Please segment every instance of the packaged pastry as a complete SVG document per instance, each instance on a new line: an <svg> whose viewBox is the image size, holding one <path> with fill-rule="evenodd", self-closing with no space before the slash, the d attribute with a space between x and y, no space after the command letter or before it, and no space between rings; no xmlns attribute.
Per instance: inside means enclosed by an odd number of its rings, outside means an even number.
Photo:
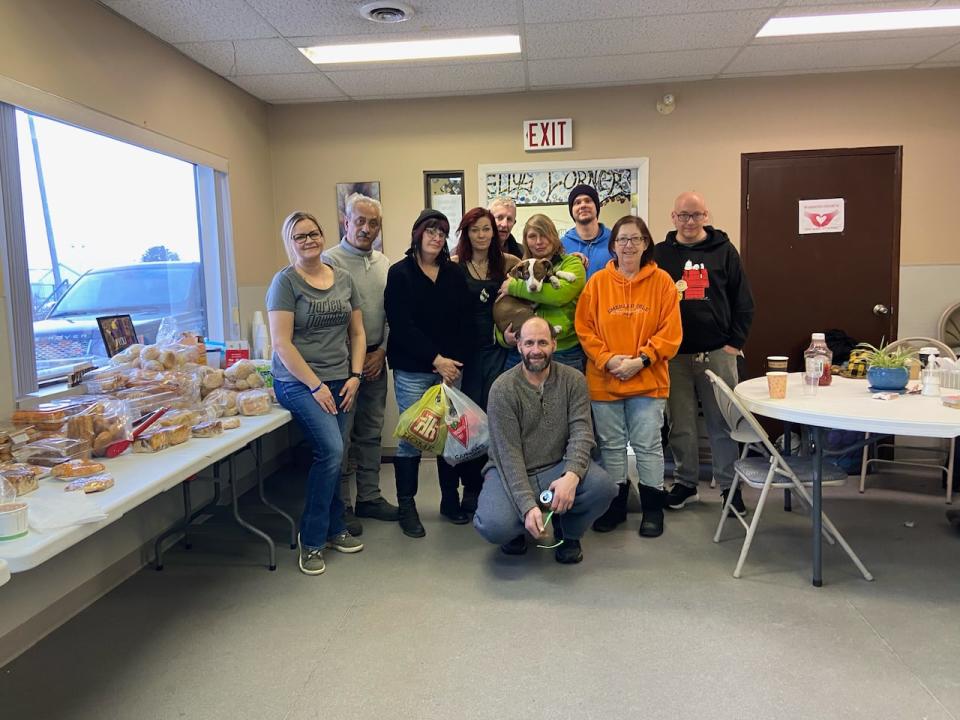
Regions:
<svg viewBox="0 0 960 720"><path fill-rule="evenodd" d="M237 397L237 406L240 414L247 416L260 415L269 413L271 408L271 401L269 393L261 389L250 390L239 393Z"/></svg>
<svg viewBox="0 0 960 720"><path fill-rule="evenodd" d="M16 461L49 467L77 459L89 459L91 452L91 443L84 440L59 437L40 439L23 446L13 451L13 455Z"/></svg>
<svg viewBox="0 0 960 720"><path fill-rule="evenodd" d="M223 430L230 430L239 428L241 423L239 417L223 417L220 421Z"/></svg>
<svg viewBox="0 0 960 720"><path fill-rule="evenodd" d="M223 426L221 420L215 420L211 421L203 422L193 426L191 430L193 438L207 438L216 436L223 433Z"/></svg>
<svg viewBox="0 0 960 720"><path fill-rule="evenodd" d="M181 444L188 441L191 437L191 425L185 424L167 428L168 434L168 442L170 446Z"/></svg>
<svg viewBox="0 0 960 720"><path fill-rule="evenodd" d="M238 414L237 403L238 392L224 388L219 388L209 393L203 401L204 405L212 406L216 409L220 416L230 416Z"/></svg>
<svg viewBox="0 0 960 720"><path fill-rule="evenodd" d="M33 425L23 425L19 426L5 425L0 427L0 448L10 451L37 439L39 433Z"/></svg>
<svg viewBox="0 0 960 720"><path fill-rule="evenodd" d="M102 463L95 461L78 459L66 462L53 466L50 474L59 479L68 479L91 476L102 472L106 469Z"/></svg>
<svg viewBox="0 0 960 720"><path fill-rule="evenodd" d="M169 429L159 429L146 431L135 440L133 444L133 452L138 453L153 453L167 448L170 444L170 433Z"/></svg>
<svg viewBox="0 0 960 720"><path fill-rule="evenodd" d="M181 425L193 426L201 421L201 414L192 410L186 409L177 409L166 412L156 423L157 427L173 427Z"/></svg>
<svg viewBox="0 0 960 720"><path fill-rule="evenodd" d="M114 486L114 479L111 475L104 473L74 480L69 483L64 487L65 491L82 491L87 494L104 491Z"/></svg>
<svg viewBox="0 0 960 720"><path fill-rule="evenodd" d="M28 466L21 464L17 464L0 470L0 474L15 490L17 496L24 495L37 489L39 485L38 475Z"/></svg>

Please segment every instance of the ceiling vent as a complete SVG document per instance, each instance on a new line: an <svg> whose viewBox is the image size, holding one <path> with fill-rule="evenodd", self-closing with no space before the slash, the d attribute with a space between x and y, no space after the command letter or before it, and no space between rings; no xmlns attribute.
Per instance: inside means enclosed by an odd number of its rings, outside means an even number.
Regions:
<svg viewBox="0 0 960 720"><path fill-rule="evenodd" d="M359 11L363 17L373 22L384 24L392 24L404 22L410 19L414 14L414 10L408 5L396 2L369 2L360 6Z"/></svg>

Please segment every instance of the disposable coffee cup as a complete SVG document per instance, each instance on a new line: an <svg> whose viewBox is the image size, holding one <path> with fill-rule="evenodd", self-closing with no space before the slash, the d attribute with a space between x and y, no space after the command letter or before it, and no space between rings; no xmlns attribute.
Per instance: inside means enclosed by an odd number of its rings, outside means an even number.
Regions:
<svg viewBox="0 0 960 720"><path fill-rule="evenodd" d="M766 372L768 384L769 395L771 399L782 399L786 398L788 373L780 371Z"/></svg>
<svg viewBox="0 0 960 720"><path fill-rule="evenodd" d="M781 372L786 372L788 369L788 356L767 356L767 367L768 371Z"/></svg>

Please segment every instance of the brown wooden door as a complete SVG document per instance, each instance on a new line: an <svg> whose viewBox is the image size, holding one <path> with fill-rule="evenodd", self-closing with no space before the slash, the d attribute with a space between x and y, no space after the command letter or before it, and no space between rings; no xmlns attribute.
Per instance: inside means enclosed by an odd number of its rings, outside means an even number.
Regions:
<svg viewBox="0 0 960 720"><path fill-rule="evenodd" d="M901 186L902 147L861 148L742 154L741 252L757 308L745 352L749 378L763 374L766 355L789 355L791 371L798 371L812 332L841 329L856 339L876 344L896 338ZM845 226L842 232L815 234L798 233L798 200L845 199ZM886 315L874 312L877 304L889 309Z"/></svg>

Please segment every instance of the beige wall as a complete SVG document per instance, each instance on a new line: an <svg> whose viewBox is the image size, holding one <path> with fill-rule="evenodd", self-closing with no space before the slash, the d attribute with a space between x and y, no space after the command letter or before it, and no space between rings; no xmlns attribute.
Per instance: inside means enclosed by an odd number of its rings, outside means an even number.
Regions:
<svg viewBox="0 0 960 720"><path fill-rule="evenodd" d="M423 202L422 170L464 170L468 208L477 200L476 167L481 163L577 160L632 156L650 157L650 223L656 237L667 231L672 200L679 191L692 187L705 192L717 225L739 240L740 156L743 152L880 145L904 145L901 262L906 265L960 262L960 243L942 241L942 209L952 207L960 182L960 165L951 159L960 157L960 69L763 78L527 94L385 102L272 106L269 111L276 207L275 228L288 211L299 207L316 212L330 235L334 224L334 183L343 180L380 180L384 207L386 252L395 260L407 245L410 226ZM574 151L523 154L521 134L522 119L572 117L575 125ZM656 100L669 89L678 98L675 113L662 117L655 109ZM284 262L280 247L276 247L276 264Z"/></svg>
<svg viewBox="0 0 960 720"><path fill-rule="evenodd" d="M229 163L238 284L264 284L271 279L274 249L262 240L273 228L270 156L267 135L267 106L99 4L86 0L0 0L0 74L227 159Z"/></svg>

